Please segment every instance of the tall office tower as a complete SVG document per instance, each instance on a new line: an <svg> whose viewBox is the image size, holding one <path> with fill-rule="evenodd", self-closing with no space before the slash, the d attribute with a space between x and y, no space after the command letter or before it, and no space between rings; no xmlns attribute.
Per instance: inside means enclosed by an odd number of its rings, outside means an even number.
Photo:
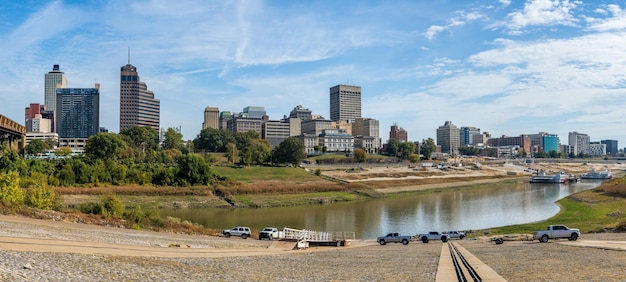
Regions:
<svg viewBox="0 0 626 282"><path fill-rule="evenodd" d="M618 141L616 140L601 140L600 143L602 144L606 144L606 153L609 155L615 155L619 152L618 147Z"/></svg>
<svg viewBox="0 0 626 282"><path fill-rule="evenodd" d="M460 128L460 145L463 146L473 144L472 141L472 136L478 134L480 134L480 129L475 127L471 127L465 126Z"/></svg>
<svg viewBox="0 0 626 282"><path fill-rule="evenodd" d="M407 142L408 140L408 136L407 131L397 125L397 123L395 123L390 127L389 139L394 139L401 143L403 142Z"/></svg>
<svg viewBox="0 0 626 282"><path fill-rule="evenodd" d="M206 107L204 111L204 121L202 125L202 129L212 128L216 129L220 128L219 124L220 116L219 109L216 107Z"/></svg>
<svg viewBox="0 0 626 282"><path fill-rule="evenodd" d="M338 85L330 88L330 117L331 121L342 121L353 120L357 118L361 118L361 86Z"/></svg>
<svg viewBox="0 0 626 282"><path fill-rule="evenodd" d="M100 128L99 125L99 97L100 85L96 84L95 88L61 88L57 89L56 105L57 113L57 131L60 138L87 138L98 133Z"/></svg>
<svg viewBox="0 0 626 282"><path fill-rule="evenodd" d="M129 63L121 68L120 79L120 131L135 126L150 126L158 131L160 128L160 100L156 99L153 92L147 89L147 85L140 80L136 67Z"/></svg>
<svg viewBox="0 0 626 282"><path fill-rule="evenodd" d="M264 107L254 106L248 106L243 109L242 116L246 117L255 118L262 118L267 115Z"/></svg>
<svg viewBox="0 0 626 282"><path fill-rule="evenodd" d="M437 145L441 145L441 153L447 153L453 155L457 154L460 146L460 129L450 121L446 121L442 126L438 127L436 132L437 140L436 139Z"/></svg>
<svg viewBox="0 0 626 282"><path fill-rule="evenodd" d="M45 108L49 111L55 112L56 102L56 94L57 96L56 89L59 88L67 88L67 81L63 72L61 72L58 64L53 65L53 70L45 74L45 82L44 87L45 95L44 99Z"/></svg>
<svg viewBox="0 0 626 282"><path fill-rule="evenodd" d="M569 146L571 147L571 152L576 156L580 155L581 154L589 154L589 149L590 139L589 135L582 133L580 133L575 131L573 132L569 132L568 135Z"/></svg>

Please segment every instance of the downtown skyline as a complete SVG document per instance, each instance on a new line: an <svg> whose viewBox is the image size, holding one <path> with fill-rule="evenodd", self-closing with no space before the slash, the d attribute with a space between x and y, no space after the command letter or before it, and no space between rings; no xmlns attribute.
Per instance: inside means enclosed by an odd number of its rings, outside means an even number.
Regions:
<svg viewBox="0 0 626 282"><path fill-rule="evenodd" d="M193 139L201 131L205 106L219 107L220 111L240 111L247 106L264 106L271 119L280 119L298 104L330 119L328 89L338 83L362 87L362 116L379 120L383 141L394 122L408 131L410 141L435 138L437 127L449 120L458 126L475 126L495 137L546 132L558 135L563 144L568 132L576 131L588 134L593 141L612 139L624 144L626 85L626 22L625 4L613 1L490 1L478 3L459 1L402 1L390 3L374 1L320 1L301 3L274 1L228 1L209 3L156 1L105 1L84 3L80 1L7 1L0 4L4 72L0 76L0 113L21 123L25 108L31 103L44 103L44 76L53 64L59 64L71 88L84 88L100 82L100 125L119 133L119 68L127 63L130 48L130 63L137 67L142 79L161 101L161 128L180 127L185 139Z"/></svg>

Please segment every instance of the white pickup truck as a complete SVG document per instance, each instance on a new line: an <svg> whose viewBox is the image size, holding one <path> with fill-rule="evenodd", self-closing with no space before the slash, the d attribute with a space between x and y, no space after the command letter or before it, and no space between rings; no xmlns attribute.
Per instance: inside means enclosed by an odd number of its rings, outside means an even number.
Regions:
<svg viewBox="0 0 626 282"><path fill-rule="evenodd" d="M284 238L284 234L283 231L279 231L277 228L271 227L266 227L261 231L260 231L258 236L259 240L267 239L269 240L280 239Z"/></svg>
<svg viewBox="0 0 626 282"><path fill-rule="evenodd" d="M446 242L449 240L450 236L447 234L443 234L439 232L435 231L433 231L423 234L419 234L418 237L423 243L427 243L431 240L441 240L442 242Z"/></svg>
<svg viewBox="0 0 626 282"><path fill-rule="evenodd" d="M571 228L571 229L564 225L549 225L546 230L534 231L533 234L533 240L538 240L543 243L548 242L549 239L553 239L566 238L571 241L576 241L580 235L579 229L575 229Z"/></svg>

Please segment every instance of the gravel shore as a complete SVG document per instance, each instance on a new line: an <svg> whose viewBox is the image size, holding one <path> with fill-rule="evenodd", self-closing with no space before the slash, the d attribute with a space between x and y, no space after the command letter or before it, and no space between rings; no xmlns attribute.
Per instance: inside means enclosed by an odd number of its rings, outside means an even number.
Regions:
<svg viewBox="0 0 626 282"><path fill-rule="evenodd" d="M19 251L9 249L6 238L0 238L0 281L246 281L434 281L442 242L421 243L377 245L374 240L354 241L350 247L316 247L305 250L290 250L283 244L252 239L226 238L211 236L196 236L139 231L8 216L0 216L0 236L90 242L115 243L121 249L127 250L129 255L112 255L35 251ZM626 252L560 245L554 241L547 243L508 241L501 245L495 245L487 238L482 239L456 241L509 281L626 281ZM173 257L137 256L132 246L151 246L158 248L183 250L182 248L221 250L222 254L231 250L244 251L236 256L212 255L205 257ZM626 241L626 234L607 233L603 234L583 234L582 240L611 240ZM268 251L267 255L246 255L246 251Z"/></svg>

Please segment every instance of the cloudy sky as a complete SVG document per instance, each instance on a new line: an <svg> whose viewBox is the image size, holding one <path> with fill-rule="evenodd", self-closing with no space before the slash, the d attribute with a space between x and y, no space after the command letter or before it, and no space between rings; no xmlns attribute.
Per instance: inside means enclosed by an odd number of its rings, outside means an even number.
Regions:
<svg viewBox="0 0 626 282"><path fill-rule="evenodd" d="M11 0L0 2L0 113L23 124L24 107L33 102L44 103L44 75L57 63L65 73L70 87L81 88L101 84L101 125L114 132L119 131L119 70L127 61L130 47L130 62L137 67L141 78L161 101L161 127L181 127L185 139L192 139L200 132L205 106L217 106L222 111L241 112L245 106L264 106L271 119L280 119L299 104L329 119L329 88L340 83L362 86L363 116L380 120L381 136L385 141L394 122L408 131L409 139L415 141L436 136L436 128L448 120L459 126L475 126L496 136L513 136L543 132L558 134L562 143L567 144L567 133L573 131L589 134L592 141L616 139L622 148L626 144L626 3L622 1L499 0L485 1L334 1L207 1L167 0L57 1Z"/></svg>

